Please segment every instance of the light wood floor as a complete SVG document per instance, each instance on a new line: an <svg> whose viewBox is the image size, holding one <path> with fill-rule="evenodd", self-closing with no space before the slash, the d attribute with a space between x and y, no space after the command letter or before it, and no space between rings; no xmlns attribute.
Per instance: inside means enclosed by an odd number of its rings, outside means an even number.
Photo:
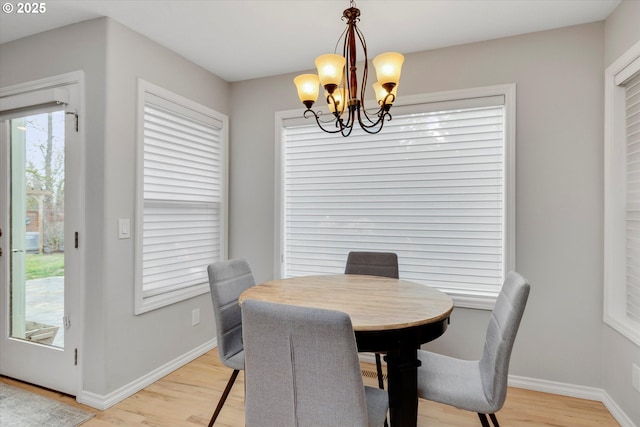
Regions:
<svg viewBox="0 0 640 427"><path fill-rule="evenodd" d="M185 427L206 426L229 377L231 370L221 365L215 349L105 411L100 411L79 404L71 397L1 377L0 381L20 387L95 413L95 417L81 427L144 426L167 427ZM532 427L555 426L569 427L620 426L602 404L603 403L514 388L510 388L503 409L496 414L502 427ZM418 427L481 427L475 414L420 399ZM215 426L236 427L244 426L243 376L241 372ZM364 371L375 372L375 365L363 364ZM365 374L365 383L375 386L375 381Z"/></svg>

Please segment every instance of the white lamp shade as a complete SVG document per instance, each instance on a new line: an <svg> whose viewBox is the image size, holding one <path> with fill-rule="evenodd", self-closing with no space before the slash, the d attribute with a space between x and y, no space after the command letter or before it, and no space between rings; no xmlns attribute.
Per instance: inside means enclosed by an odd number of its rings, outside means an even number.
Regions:
<svg viewBox="0 0 640 427"><path fill-rule="evenodd" d="M294 84L296 85L298 94L300 101L304 103L309 101L314 102L317 100L319 93L319 79L317 75L313 74L303 74L298 76L294 78Z"/></svg>
<svg viewBox="0 0 640 427"><path fill-rule="evenodd" d="M383 85L391 83L397 85L400 78L402 65L404 61L404 57L402 54L393 52L388 52L376 56L373 60L373 64L376 70L377 80Z"/></svg>
<svg viewBox="0 0 640 427"><path fill-rule="evenodd" d="M325 54L316 58L315 62L318 72L320 83L325 88L329 85L339 86L343 77L346 60L343 56L335 54Z"/></svg>

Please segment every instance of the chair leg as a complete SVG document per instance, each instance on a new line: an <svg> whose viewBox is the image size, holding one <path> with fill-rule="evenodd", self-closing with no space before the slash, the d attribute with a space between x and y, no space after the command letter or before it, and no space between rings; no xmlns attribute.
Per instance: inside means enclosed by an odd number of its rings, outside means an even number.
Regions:
<svg viewBox="0 0 640 427"><path fill-rule="evenodd" d="M378 384L380 389L384 389L383 373L382 372L381 357L379 353L375 353L376 366L377 372ZM388 424L387 419L385 416L384 427L388 427Z"/></svg>
<svg viewBox="0 0 640 427"><path fill-rule="evenodd" d="M500 427L497 419L494 413L490 413L489 416L494 425L494 427Z"/></svg>
<svg viewBox="0 0 640 427"><path fill-rule="evenodd" d="M384 385L382 368L381 361L381 356L379 353L375 353L376 366L378 382L378 385L380 389L384 389ZM388 427L388 422L386 416L384 422L384 427Z"/></svg>
<svg viewBox="0 0 640 427"><path fill-rule="evenodd" d="M220 412L224 404L239 373L239 370L234 370L225 388L216 408L208 425L208 427L212 427Z"/></svg>
<svg viewBox="0 0 640 427"><path fill-rule="evenodd" d="M479 418L483 427L490 427L486 414L482 413L478 413Z"/></svg>
<svg viewBox="0 0 640 427"><path fill-rule="evenodd" d="M482 413L478 413L481 423L483 427L490 427L490 425L487 419L487 414ZM493 426L494 427L500 427L496 416L494 413L490 413L492 414L488 414L492 422Z"/></svg>
<svg viewBox="0 0 640 427"><path fill-rule="evenodd" d="M378 384L380 389L384 389L383 375L381 363L381 357L379 353L375 353L376 366L377 372Z"/></svg>

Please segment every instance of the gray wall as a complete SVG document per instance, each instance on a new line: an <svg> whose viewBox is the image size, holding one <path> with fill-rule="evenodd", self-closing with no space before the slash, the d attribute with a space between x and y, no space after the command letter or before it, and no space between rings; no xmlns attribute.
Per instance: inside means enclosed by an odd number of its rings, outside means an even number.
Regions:
<svg viewBox="0 0 640 427"><path fill-rule="evenodd" d="M632 388L632 380L631 367L633 362L640 367L640 348L606 324L603 333L603 374L604 388L615 401L636 424L640 426L640 393ZM631 1L625 0L609 17L606 21L605 30L605 68L610 65L636 43L640 41L640 1Z"/></svg>
<svg viewBox="0 0 640 427"><path fill-rule="evenodd" d="M84 355L84 391L105 395L132 382L215 337L212 308L208 294L138 316L134 316L134 276L133 239L121 240L117 238L117 218L134 218L135 201L136 115L137 77L142 78L226 114L229 109L229 84L172 52L109 19L99 19L51 31L1 45L0 86L6 86L76 70L84 70L86 79L86 185L84 214L87 224L86 275ZM199 326L191 327L191 311L200 307L201 321Z"/></svg>
<svg viewBox="0 0 640 427"><path fill-rule="evenodd" d="M133 315L134 240L117 240L117 218L134 218L135 196L136 98L138 77L172 91L228 115L229 93L228 83L161 46L109 19L107 27L107 56L105 158L103 245L105 270L102 303L107 305L105 316L105 367L107 371L105 390L114 389L181 355L215 336L212 306L209 293L177 304L137 316ZM201 313L201 323L195 327L191 327L191 312L198 307Z"/></svg>
<svg viewBox="0 0 640 427"><path fill-rule="evenodd" d="M398 96L509 83L517 84L517 269L531 281L533 287L512 361L512 374L593 387L603 386L600 370L602 363L602 218L603 48L604 26L603 22L407 55ZM231 255L248 255L256 272L257 281L273 277L274 177L274 111L302 107L296 96L291 75L232 83L232 94ZM456 356L474 358L480 354L490 312L479 310L455 309L449 331L429 347ZM262 96L256 100L254 88L258 88Z"/></svg>

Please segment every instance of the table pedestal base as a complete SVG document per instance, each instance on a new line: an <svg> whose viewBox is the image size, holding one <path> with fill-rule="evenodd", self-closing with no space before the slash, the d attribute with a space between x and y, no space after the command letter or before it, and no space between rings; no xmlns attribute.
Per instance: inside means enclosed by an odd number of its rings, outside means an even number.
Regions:
<svg viewBox="0 0 640 427"><path fill-rule="evenodd" d="M415 327L398 330L380 331L356 331L356 338L359 352L372 352L381 351L387 353L384 359L387 363L387 369L390 415L390 427L416 427L418 415L417 370L421 363L417 357L417 351L421 344L428 342L442 335L446 331L449 321L449 317L440 321Z"/></svg>
<svg viewBox="0 0 640 427"><path fill-rule="evenodd" d="M404 426L416 426L418 414L417 377L417 368L422 364L417 358L417 349L412 345L403 349L399 348L389 352L385 358L387 366L389 401L390 423L391 427Z"/></svg>

